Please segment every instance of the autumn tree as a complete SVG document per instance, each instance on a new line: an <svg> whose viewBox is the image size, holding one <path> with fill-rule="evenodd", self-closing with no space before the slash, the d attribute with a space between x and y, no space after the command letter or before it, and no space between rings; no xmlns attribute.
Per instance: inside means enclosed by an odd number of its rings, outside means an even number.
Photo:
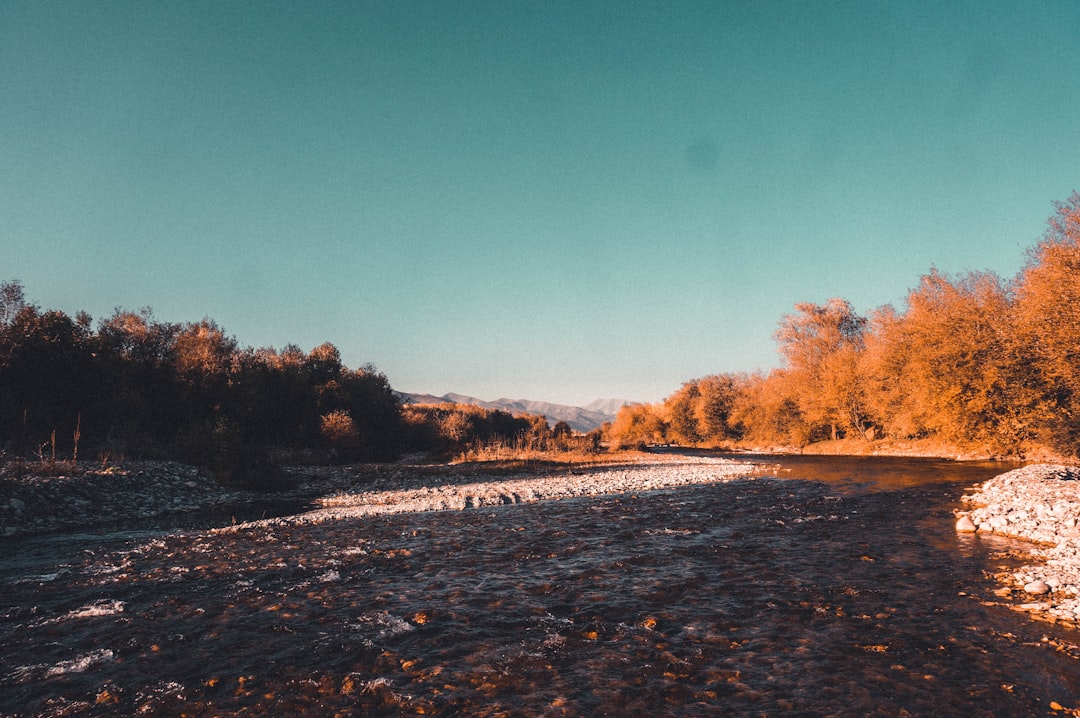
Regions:
<svg viewBox="0 0 1080 718"><path fill-rule="evenodd" d="M169 442L179 430L182 419L182 401L174 367L174 340L179 326L156 321L149 307L134 313L117 308L110 317L100 322L93 340L93 348L101 373L101 380L107 393L106 408L100 418L107 430L107 451L117 455L150 451ZM94 427L92 419L87 426Z"/></svg>
<svg viewBox="0 0 1080 718"><path fill-rule="evenodd" d="M870 339L866 366L876 397L872 400L893 435L924 436L933 435L954 443L989 446L1002 451L1020 445L1027 437L1023 408L1015 386L1015 345L1010 336L1010 298L1007 286L995 273L977 272L950 278L932 269L908 295L906 312L901 316L884 311L875 318L875 335Z"/></svg>
<svg viewBox="0 0 1080 718"><path fill-rule="evenodd" d="M927 437L932 431L927 404L919 399L924 393L919 378L908 369L915 350L907 336L904 316L890 304L870 312L859 372L862 377L867 407L885 436L901 439L915 439Z"/></svg>
<svg viewBox="0 0 1080 718"><path fill-rule="evenodd" d="M700 442L703 438L699 430L699 424L697 414L697 408L701 398L697 380L685 382L679 390L667 398L662 405L667 424L667 438L671 441L686 445L694 445Z"/></svg>
<svg viewBox="0 0 1080 718"><path fill-rule="evenodd" d="M729 421L742 429L745 438L758 445L803 446L812 440L809 424L805 421L787 375L783 370L777 369L767 374L756 372L747 376L733 402Z"/></svg>
<svg viewBox="0 0 1080 718"><path fill-rule="evenodd" d="M785 379L793 390L803 420L810 423L812 431L818 427L826 427L829 438L837 439L842 431L851 431L862 434L870 428L871 422L865 407L865 398L858 373L859 355L862 351L866 319L856 313L850 303L835 297L823 305L804 303L796 304L794 313L785 316L775 334L784 363Z"/></svg>
<svg viewBox="0 0 1080 718"><path fill-rule="evenodd" d="M198 322L187 323L177 332L174 342L175 364L178 374L194 382L210 382L224 380L232 364L232 359L238 348L235 339L229 336L211 319L205 318Z"/></svg>
<svg viewBox="0 0 1080 718"><path fill-rule="evenodd" d="M667 425L662 415L662 407L646 404L634 404L621 407L618 412L608 431L607 440L615 448L643 448L651 444L666 442Z"/></svg>
<svg viewBox="0 0 1080 718"><path fill-rule="evenodd" d="M1029 252L1028 261L1020 275L1016 291L1014 333L1028 361L1018 366L1022 385L1030 387L1037 393L1031 404L1031 416L1044 438L1055 447L1071 455L1080 454L1080 193L1074 192L1066 202L1055 203L1056 211L1041 242Z"/></svg>
<svg viewBox="0 0 1080 718"><path fill-rule="evenodd" d="M697 387L699 396L694 408L698 434L705 440L720 442L740 438L744 429L733 418L734 407L747 380L745 376L729 374L720 374L706 377L697 381Z"/></svg>

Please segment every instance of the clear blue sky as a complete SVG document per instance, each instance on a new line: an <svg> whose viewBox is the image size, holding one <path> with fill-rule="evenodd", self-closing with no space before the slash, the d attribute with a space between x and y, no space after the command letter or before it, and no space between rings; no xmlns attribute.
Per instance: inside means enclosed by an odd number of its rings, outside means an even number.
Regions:
<svg viewBox="0 0 1080 718"><path fill-rule="evenodd" d="M932 265L948 273L989 269L1010 278L1043 232L1053 204L1080 187L1080 7L1076 2L376 2L22 2L0 1L0 279L19 279L40 306L105 318L116 308L152 307L160 321L214 319L245 346L337 344L350 367L372 362L401 390L584 403L601 396L656 401L692 377L775 366L773 330L795 303L844 296L861 312L902 299Z"/></svg>

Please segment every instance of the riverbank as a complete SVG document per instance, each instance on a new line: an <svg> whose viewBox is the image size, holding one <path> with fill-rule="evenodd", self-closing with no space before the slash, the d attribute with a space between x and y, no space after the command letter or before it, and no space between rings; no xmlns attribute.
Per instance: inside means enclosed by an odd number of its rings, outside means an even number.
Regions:
<svg viewBox="0 0 1080 718"><path fill-rule="evenodd" d="M447 464L366 464L331 466L293 466L283 469L294 484L290 490L265 493L224 487L205 472L187 464L153 461L127 462L122 466L100 467L59 463L52 467L11 463L0 466L0 537L64 532L178 516L246 514L271 502L301 513L311 508L348 514L381 512L446 509L628 491L641 491L716 480L733 472L747 474L750 464L720 459L629 452L610 456L606 463L581 464L546 461L506 461Z"/></svg>
<svg viewBox="0 0 1080 718"><path fill-rule="evenodd" d="M171 462L143 461L104 468L66 462L53 465L12 463L0 466L0 537L53 533L88 528L96 525L117 524L197 511L211 511L244 504L255 497L248 492L228 490L195 467Z"/></svg>
<svg viewBox="0 0 1080 718"><path fill-rule="evenodd" d="M643 492L728 481L761 472L766 467L748 462L714 457L656 454L631 462L574 466L565 470L542 472L538 475L488 475L479 480L467 474L448 475L436 483L410 487L370 484L360 491L341 492L315 501L320 508L297 515L255 521L219 529L224 532L259 526L290 524L308 524L381 514L435 511L450 511L580 497Z"/></svg>
<svg viewBox="0 0 1080 718"><path fill-rule="evenodd" d="M1031 553L1035 561L1018 569L995 574L1002 585L998 595L1020 600L1012 606L1042 620L1063 621L1080 625L1080 467L1057 464L1038 464L1013 470L991 479L961 500L971 508L957 513L957 530L963 533L988 533L1023 539L1034 543Z"/></svg>
<svg viewBox="0 0 1080 718"><path fill-rule="evenodd" d="M730 450L744 453L836 456L869 456L923 458L937 458L958 461L1018 460L1047 463L1062 463L1064 458L1045 447L1029 446L1022 455L1003 454L984 448L963 447L936 439L912 439L908 440L885 438L876 439L854 438L843 438L816 442L800 447L783 446L731 445Z"/></svg>

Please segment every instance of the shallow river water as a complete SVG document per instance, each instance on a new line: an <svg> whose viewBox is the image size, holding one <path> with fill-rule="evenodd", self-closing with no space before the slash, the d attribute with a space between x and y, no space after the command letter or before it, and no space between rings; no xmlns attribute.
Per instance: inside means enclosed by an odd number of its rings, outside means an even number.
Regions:
<svg viewBox="0 0 1080 718"><path fill-rule="evenodd" d="M4 540L0 548L0 715L189 715L780 716L1056 716L1080 704L1080 635L1064 627L1034 622L1002 604L985 572L1013 564L1020 542L954 534L952 512L965 488L1012 467L909 459L769 458L783 468L774 476L636 495L243 529L234 533L155 531Z"/></svg>

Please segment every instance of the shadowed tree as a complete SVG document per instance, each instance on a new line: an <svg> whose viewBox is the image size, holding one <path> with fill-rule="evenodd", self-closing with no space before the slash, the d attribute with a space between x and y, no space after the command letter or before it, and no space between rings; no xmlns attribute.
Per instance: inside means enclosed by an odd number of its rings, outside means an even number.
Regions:
<svg viewBox="0 0 1080 718"><path fill-rule="evenodd" d="M16 280L0 282L0 330L10 326L20 311L27 306L24 289L21 283Z"/></svg>
<svg viewBox="0 0 1080 718"><path fill-rule="evenodd" d="M99 398L88 340L88 329L60 311L40 312L35 306L23 303L7 324L0 327L0 447L9 441L16 442L22 451L29 450L33 445L47 442L54 431L64 448L70 448L70 430L78 423L83 412L92 413Z"/></svg>
<svg viewBox="0 0 1080 718"><path fill-rule="evenodd" d="M664 401L663 408L667 423L667 439L685 445L694 445L700 442L703 437L699 429L699 425L696 409L701 400L698 381L693 380L683 384L679 390Z"/></svg>
<svg viewBox="0 0 1080 718"><path fill-rule="evenodd" d="M712 441L722 441L740 438L743 429L732 421L732 411L740 393L747 380L746 376L738 376L730 374L723 374L705 377L697 382L699 397L695 407L695 416L699 433L702 437Z"/></svg>

